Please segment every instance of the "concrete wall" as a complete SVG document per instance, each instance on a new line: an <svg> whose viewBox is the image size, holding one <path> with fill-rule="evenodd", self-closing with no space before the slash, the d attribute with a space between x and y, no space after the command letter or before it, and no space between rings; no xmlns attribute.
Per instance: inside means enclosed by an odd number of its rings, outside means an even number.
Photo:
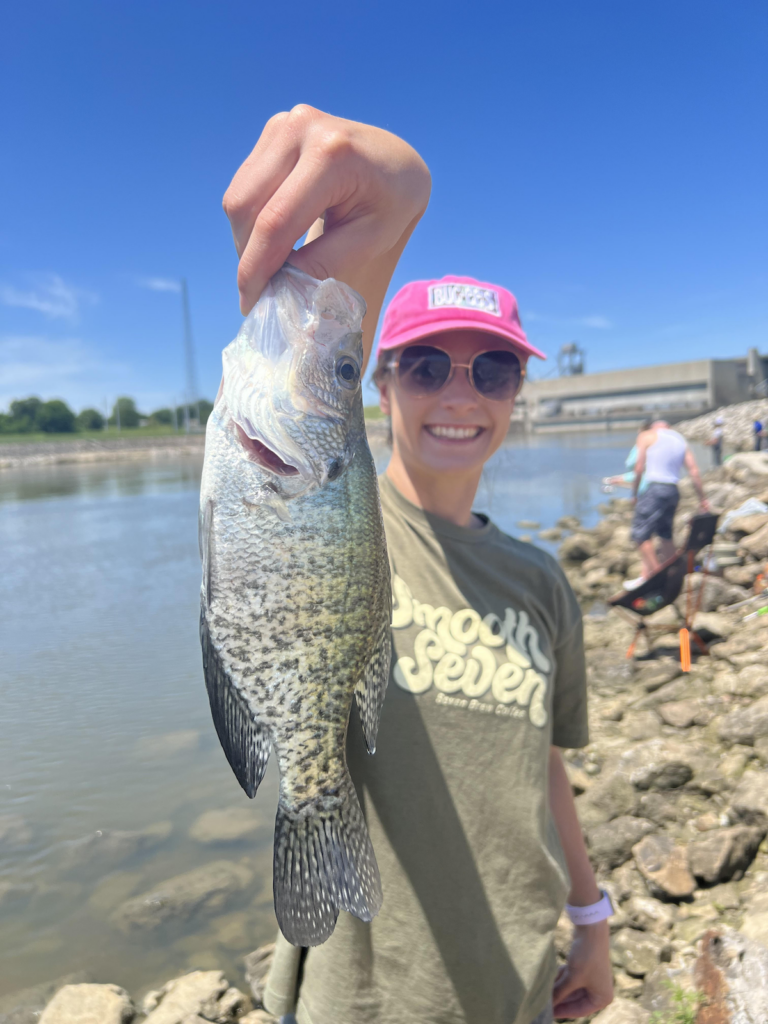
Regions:
<svg viewBox="0 0 768 1024"><path fill-rule="evenodd" d="M718 406L747 400L752 397L753 379L747 375L746 359L728 360L700 360L575 376L544 379L526 382L519 411L533 430L622 428L635 427L647 416L662 416L672 421L702 414Z"/></svg>

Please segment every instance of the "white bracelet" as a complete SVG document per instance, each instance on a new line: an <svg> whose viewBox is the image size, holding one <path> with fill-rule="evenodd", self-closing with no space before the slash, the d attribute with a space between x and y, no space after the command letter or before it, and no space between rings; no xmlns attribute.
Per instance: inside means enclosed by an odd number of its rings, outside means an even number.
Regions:
<svg viewBox="0 0 768 1024"><path fill-rule="evenodd" d="M604 920L613 915L614 909L609 896L605 890L601 890L602 896L600 900L592 905L580 907L567 904L565 908L573 924L577 926L594 924Z"/></svg>

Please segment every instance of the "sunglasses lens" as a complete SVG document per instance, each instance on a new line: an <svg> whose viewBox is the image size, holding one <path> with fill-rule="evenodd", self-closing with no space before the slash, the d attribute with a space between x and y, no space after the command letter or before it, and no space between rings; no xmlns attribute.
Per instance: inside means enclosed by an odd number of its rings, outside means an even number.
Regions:
<svg viewBox="0 0 768 1024"><path fill-rule="evenodd" d="M451 369L451 360L448 354L432 346L413 345L407 348L400 355L398 365L398 381L405 392L415 395L423 395L435 393L443 387L448 379Z"/></svg>
<svg viewBox="0 0 768 1024"><path fill-rule="evenodd" d="M472 376L474 385L478 393L484 397L497 400L509 399L516 395L521 382L521 364L519 358L512 352L507 350L488 351L475 357L472 367Z"/></svg>

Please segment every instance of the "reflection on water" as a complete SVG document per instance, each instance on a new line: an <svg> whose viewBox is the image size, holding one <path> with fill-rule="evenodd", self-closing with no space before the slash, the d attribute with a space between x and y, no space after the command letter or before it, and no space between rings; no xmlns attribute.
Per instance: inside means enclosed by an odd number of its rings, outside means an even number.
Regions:
<svg viewBox="0 0 768 1024"><path fill-rule="evenodd" d="M178 462L72 465L0 472L0 557L4 577L0 593L0 995L83 968L96 980L120 983L134 995L191 966L221 967L242 984L241 957L275 932L271 903L271 828L276 800L276 773L271 769L255 801L247 801L229 770L211 726L202 676L197 635L198 600L197 501L201 461L189 458ZM620 471L631 436L602 435L510 441L495 457L484 475L477 504L513 535L518 520L535 520L548 527L566 512L594 521L601 476ZM178 888L173 918L154 930L120 906L165 880L222 861L228 862ZM201 816L217 808L233 809L219 821ZM386 464L387 451L376 451L379 468Z"/></svg>

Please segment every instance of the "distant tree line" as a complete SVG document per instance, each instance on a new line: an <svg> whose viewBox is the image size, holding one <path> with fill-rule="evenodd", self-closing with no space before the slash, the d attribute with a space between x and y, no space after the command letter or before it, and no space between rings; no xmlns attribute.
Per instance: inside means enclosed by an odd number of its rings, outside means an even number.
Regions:
<svg viewBox="0 0 768 1024"><path fill-rule="evenodd" d="M8 413L0 413L0 434L49 433L71 433L79 431L96 431L104 429L105 425L117 426L121 429L135 429L145 425L156 426L174 426L181 431L186 428L187 414L194 425L204 425L213 407L209 401L202 399L190 407L182 406L161 408L147 415L139 412L133 399L122 395L114 403L111 414L107 420L101 412L94 408L86 408L76 415L63 400L57 399L43 401L35 396L11 402Z"/></svg>

